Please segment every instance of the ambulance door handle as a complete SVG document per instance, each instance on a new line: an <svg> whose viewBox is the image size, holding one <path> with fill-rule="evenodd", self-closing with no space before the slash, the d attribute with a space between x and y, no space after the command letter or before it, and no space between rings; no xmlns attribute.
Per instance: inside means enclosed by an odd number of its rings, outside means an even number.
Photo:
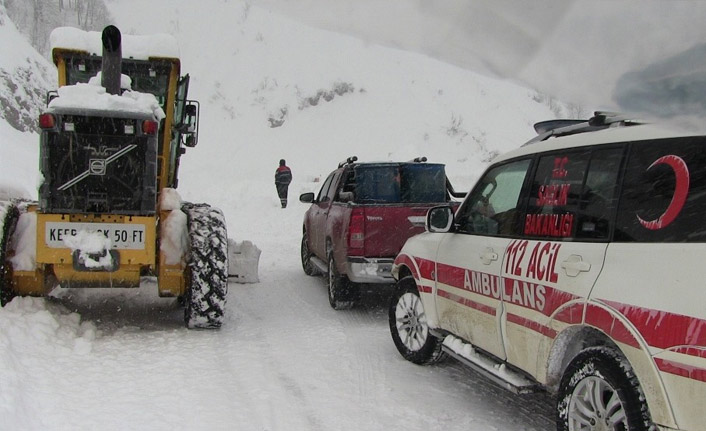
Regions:
<svg viewBox="0 0 706 431"><path fill-rule="evenodd" d="M486 248L480 255L480 259L482 263L486 265L490 265L493 261L497 261L498 257L497 253L494 252L492 248Z"/></svg>
<svg viewBox="0 0 706 431"><path fill-rule="evenodd" d="M561 266L564 270L567 275L571 277L576 277L582 272L588 272L591 268L590 263L582 261L582 257L578 255L570 255L567 259L561 262Z"/></svg>

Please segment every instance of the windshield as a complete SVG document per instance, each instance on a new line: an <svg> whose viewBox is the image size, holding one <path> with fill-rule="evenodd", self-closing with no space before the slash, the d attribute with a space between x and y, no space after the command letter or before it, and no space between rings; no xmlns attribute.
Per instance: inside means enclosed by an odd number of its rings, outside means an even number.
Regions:
<svg viewBox="0 0 706 431"><path fill-rule="evenodd" d="M356 167L354 176L356 201L363 203L431 203L446 201L446 179L444 165L436 164L411 164L371 165L361 165Z"/></svg>
<svg viewBox="0 0 706 431"><path fill-rule="evenodd" d="M166 111L166 98L167 94L170 69L170 63L167 61L143 61L139 60L123 59L122 64L122 74L129 76L131 79L131 89L134 91L153 94L159 102L161 107ZM95 56L66 57L66 66L67 85L73 85L77 83L86 83L100 71L102 67L102 58Z"/></svg>

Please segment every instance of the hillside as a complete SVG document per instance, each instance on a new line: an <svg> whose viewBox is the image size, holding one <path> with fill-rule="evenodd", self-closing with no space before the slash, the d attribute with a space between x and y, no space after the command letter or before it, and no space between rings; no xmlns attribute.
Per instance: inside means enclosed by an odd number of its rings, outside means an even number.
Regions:
<svg viewBox="0 0 706 431"><path fill-rule="evenodd" d="M446 163L452 180L464 189L496 152L511 149L533 135L532 123L555 116L539 93L508 82L495 80L421 55L368 44L360 39L307 27L243 1L217 2L206 11L196 3L180 2L178 7L164 8L165 0L142 4L139 16L128 15L137 1L126 0L109 4L110 11L124 31L139 33L150 31L172 33L180 42L184 71L192 76L190 95L203 103L199 145L183 157L180 189L187 198L208 200L226 208L240 208L245 200L256 198L247 191L272 189L272 176L280 158L285 158L295 173L294 193L306 183L327 174L337 162L352 154L362 160L407 160L423 154L432 161ZM209 174L219 181L216 187L202 187ZM206 21L207 14L209 32L196 23ZM225 211L231 221L233 211Z"/></svg>

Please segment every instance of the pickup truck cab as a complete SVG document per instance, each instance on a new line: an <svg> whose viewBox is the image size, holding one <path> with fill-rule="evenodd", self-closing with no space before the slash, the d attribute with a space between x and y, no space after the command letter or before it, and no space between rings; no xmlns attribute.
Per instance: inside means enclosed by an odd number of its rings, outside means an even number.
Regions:
<svg viewBox="0 0 706 431"><path fill-rule="evenodd" d="M465 196L455 192L446 177L444 164L426 163L426 158L419 158L409 162L390 162L358 163L355 156L345 160L325 180L318 194L305 193L300 196L300 201L311 205L304 218L301 246L301 259L304 272L309 275L327 274L330 305L335 309L346 309L352 307L359 296L359 284L394 284L391 270L394 259L407 239L423 231L426 212L432 207L442 204L458 205L452 198Z"/></svg>

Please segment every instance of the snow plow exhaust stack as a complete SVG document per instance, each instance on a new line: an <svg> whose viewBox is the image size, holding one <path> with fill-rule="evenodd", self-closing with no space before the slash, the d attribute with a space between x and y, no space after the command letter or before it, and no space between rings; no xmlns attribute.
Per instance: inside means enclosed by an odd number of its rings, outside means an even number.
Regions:
<svg viewBox="0 0 706 431"><path fill-rule="evenodd" d="M101 39L103 48L102 61L101 84L109 94L120 95L121 91L121 76L122 60L121 33L119 29L113 25L109 25L103 30Z"/></svg>

